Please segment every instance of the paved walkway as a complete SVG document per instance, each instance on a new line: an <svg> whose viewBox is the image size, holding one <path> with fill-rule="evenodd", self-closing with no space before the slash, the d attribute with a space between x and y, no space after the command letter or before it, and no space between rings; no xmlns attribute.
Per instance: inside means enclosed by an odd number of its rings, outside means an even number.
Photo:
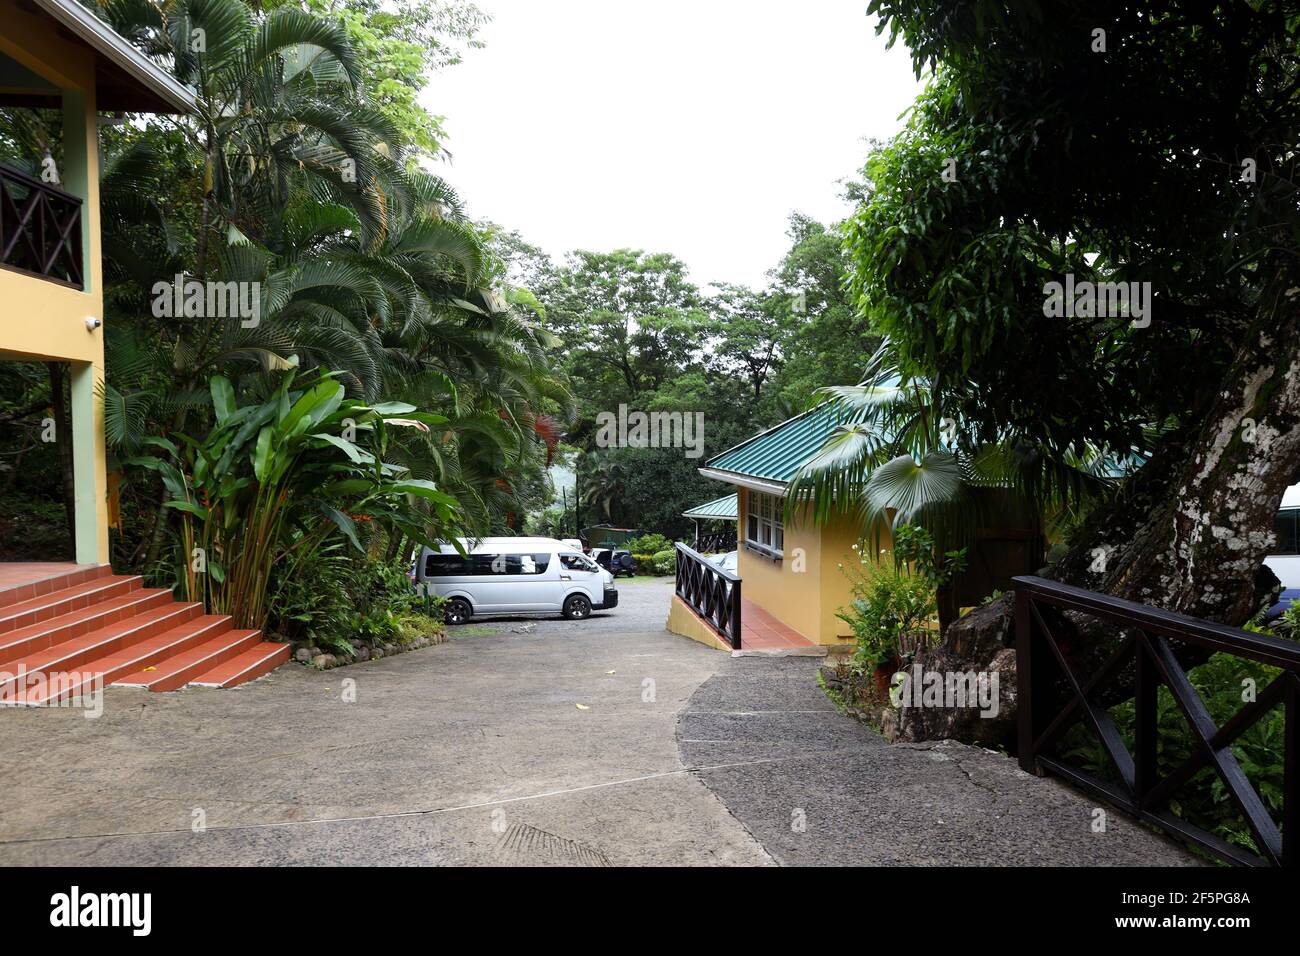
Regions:
<svg viewBox="0 0 1300 956"><path fill-rule="evenodd" d="M0 773L8 784L0 809L0 865L341 864L449 864L600 865L838 863L1170 862L1184 859L1179 850L1113 816L1106 835L1089 833L1090 804L1054 783L1023 777L1007 760L958 748L911 749L887 746L865 728L835 713L812 682L815 659L734 658L663 630L669 583L621 584L621 606L583 622L505 619L454 629L451 643L321 674L293 664L233 691L194 689L163 695L118 688L108 691L104 716L90 721L78 710L0 710ZM356 702L343 700L344 680L355 681ZM798 809L807 826L791 828Z"/></svg>
<svg viewBox="0 0 1300 956"><path fill-rule="evenodd" d="M1188 865L1197 862L1180 847L1108 810L1104 832L1093 832L1095 803L1054 780L1026 775L1006 756L953 742L917 745L890 745L859 721L839 714L816 684L817 658L726 658L690 699L679 720L678 741L683 763L691 766L776 862L789 865Z"/></svg>

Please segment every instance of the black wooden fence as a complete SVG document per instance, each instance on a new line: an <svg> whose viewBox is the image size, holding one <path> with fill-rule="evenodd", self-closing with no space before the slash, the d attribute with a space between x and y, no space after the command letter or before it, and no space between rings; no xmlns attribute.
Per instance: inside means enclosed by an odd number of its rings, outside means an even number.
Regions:
<svg viewBox="0 0 1300 956"><path fill-rule="evenodd" d="M0 263L9 268L81 288L83 284L81 221L82 203L81 199L16 170L0 165Z"/></svg>
<svg viewBox="0 0 1300 956"><path fill-rule="evenodd" d="M698 535L694 543L694 549L705 554L723 552L728 552L737 548L737 532L734 528L729 530L706 533Z"/></svg>
<svg viewBox="0 0 1300 956"><path fill-rule="evenodd" d="M676 594L699 616L735 649L741 649L741 578L723 570L693 549L682 543L676 543Z"/></svg>
<svg viewBox="0 0 1300 956"><path fill-rule="evenodd" d="M1300 644L1217 624L1039 578L1015 577L1019 763L1026 772L1050 771L1115 806L1229 862L1246 865L1300 866L1300 667ZM1283 672L1221 727L1216 725L1171 646L1171 640L1280 667ZM1232 751L1232 743L1279 703L1285 712L1284 779L1280 830ZM1204 767L1211 767L1250 829L1260 853L1254 854L1174 815L1167 807L1176 790ZM1091 674L1082 673L1076 653L1048 621L1047 607L1089 615L1116 624L1125 636L1114 652ZM1081 719L1097 734L1122 782L1116 786L1046 753L1052 744ZM1187 723L1196 745L1194 755L1161 778L1158 772L1157 691L1161 684L1167 687ZM1135 708L1134 753L1130 753L1101 696L1120 679L1131 680ZM1064 702L1059 691L1063 683L1067 689Z"/></svg>

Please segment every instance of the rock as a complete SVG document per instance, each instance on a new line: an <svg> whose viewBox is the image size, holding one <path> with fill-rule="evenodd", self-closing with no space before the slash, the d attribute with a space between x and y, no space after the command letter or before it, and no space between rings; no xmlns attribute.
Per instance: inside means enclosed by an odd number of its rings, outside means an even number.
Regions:
<svg viewBox="0 0 1300 956"><path fill-rule="evenodd" d="M312 662L314 655L309 648L301 646L294 651L294 660L304 663Z"/></svg>
<svg viewBox="0 0 1300 956"><path fill-rule="evenodd" d="M311 661L312 666L320 670L328 669L337 666L337 658L331 654L318 654Z"/></svg>
<svg viewBox="0 0 1300 956"><path fill-rule="evenodd" d="M362 662L370 660L372 655L371 650L368 646L361 645L356 648L356 660Z"/></svg>
<svg viewBox="0 0 1300 956"><path fill-rule="evenodd" d="M956 654L941 645L918 655L916 663L921 665L923 673L933 672L986 673L991 680L996 674L998 693L997 715L984 715L980 708L970 705L963 707L910 706L905 695L903 705L897 712L896 737L901 741L916 742L951 738L983 746L1005 745L1014 739L1017 696L1016 669L1016 653L1014 647L997 648L987 660Z"/></svg>
<svg viewBox="0 0 1300 956"><path fill-rule="evenodd" d="M376 646L371 652L371 660L377 660L381 659L385 656L385 652L382 646Z"/></svg>

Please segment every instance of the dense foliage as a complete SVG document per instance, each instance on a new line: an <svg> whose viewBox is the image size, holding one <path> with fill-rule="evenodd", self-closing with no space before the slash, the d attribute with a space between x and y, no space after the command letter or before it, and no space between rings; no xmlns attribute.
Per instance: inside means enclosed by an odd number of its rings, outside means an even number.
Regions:
<svg viewBox="0 0 1300 956"><path fill-rule="evenodd" d="M111 544L115 569L142 572L250 625L295 630L291 576L330 561L400 563L418 542L508 527L535 505L561 422L572 415L572 394L547 355L557 341L513 303L517 294L449 184L424 168L441 151L441 122L415 101L434 70L453 64L474 39L485 15L459 0L434 0L392 8L379 4L250 4L235 0L165 0L160 4L103 3L98 15L198 92L195 116L147 116L103 128L102 210L107 378L103 390L115 523ZM0 367L0 413L5 416L3 554L31 559L69 556L72 494L70 443L42 439L46 420L60 436L69 428L66 373L56 362L45 369L7 363ZM6 162L34 172L61 149L57 110L0 110L0 149ZM239 290L240 313L172 306L193 283ZM20 542L10 534L18 511L38 517Z"/></svg>
<svg viewBox="0 0 1300 956"><path fill-rule="evenodd" d="M697 473L706 459L803 409L818 386L857 384L880 339L856 317L844 285L846 264L836 231L796 213L790 220L791 249L769 273L769 285L761 290L723 283L702 290L689 278L685 264L672 255L623 250L606 253L577 251L559 265L515 236L501 236L498 241L535 294L538 313L561 343L553 355L581 398L577 420L566 439L577 449L578 513L544 516L547 527L562 526L570 534L597 522L649 529L675 538L688 537L693 527L681 512L726 492L724 486ZM703 414L703 436L697 447L603 447L598 440L597 415L618 413L621 405L631 412Z"/></svg>

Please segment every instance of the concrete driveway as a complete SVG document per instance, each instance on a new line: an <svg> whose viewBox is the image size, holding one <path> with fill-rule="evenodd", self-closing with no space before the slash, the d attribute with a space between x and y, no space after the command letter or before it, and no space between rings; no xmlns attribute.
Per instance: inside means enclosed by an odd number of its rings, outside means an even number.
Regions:
<svg viewBox="0 0 1300 956"><path fill-rule="evenodd" d="M1100 840L1089 834L1092 805L1059 785L1021 775L1007 759L977 752L890 748L866 728L834 712L813 682L815 660L731 657L664 631L669 581L620 583L621 607L576 624L556 619L502 619L454 629L449 644L327 672L286 665L262 680L228 691L193 689L163 695L113 688L101 718L89 720L78 710L0 710L0 772L9 785L0 807L0 864L140 865L425 864L587 865L832 863L1186 862L1184 854L1142 829L1117 820ZM355 702L345 701L345 681L355 681Z"/></svg>
<svg viewBox="0 0 1300 956"><path fill-rule="evenodd" d="M9 783L0 811L1 864L660 864L756 864L771 859L696 775L684 770L674 741L677 713L726 656L662 630L671 585L660 581L622 586L623 607L576 624L556 619L514 619L454 629L448 644L326 672L288 664L259 681L231 690L190 689L166 695L112 688L98 720L75 710L0 710L0 773ZM343 701L343 680L356 681L356 702Z"/></svg>

